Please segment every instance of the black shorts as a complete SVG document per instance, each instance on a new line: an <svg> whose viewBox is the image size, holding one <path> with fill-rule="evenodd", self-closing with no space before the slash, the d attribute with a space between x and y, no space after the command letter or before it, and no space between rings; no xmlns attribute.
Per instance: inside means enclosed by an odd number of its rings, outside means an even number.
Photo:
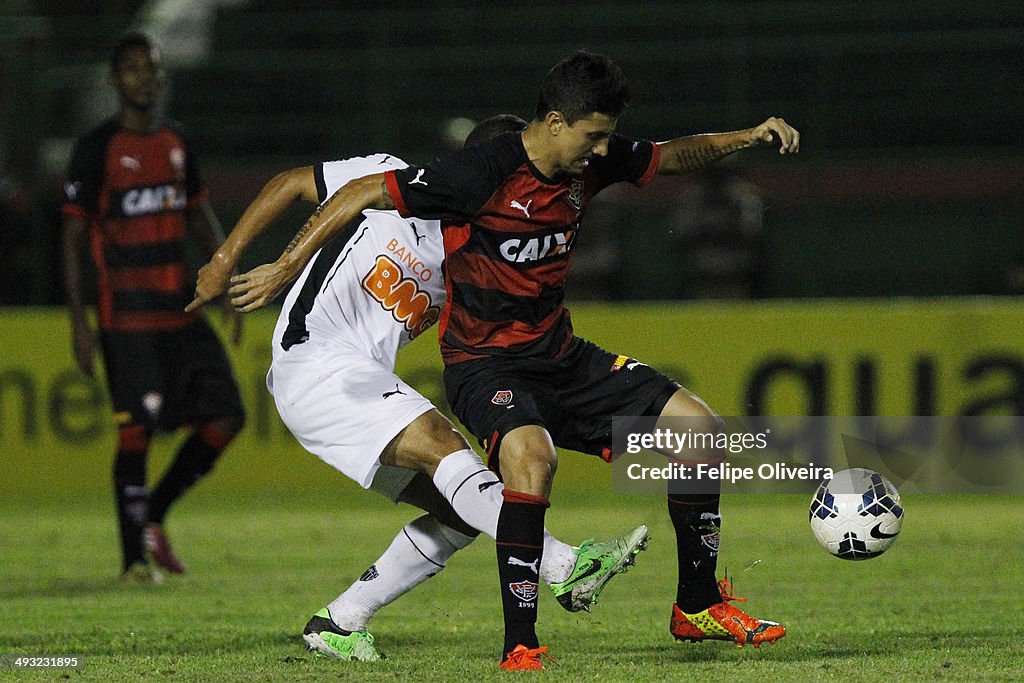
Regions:
<svg viewBox="0 0 1024 683"><path fill-rule="evenodd" d="M528 425L539 425L547 430L556 446L612 459L612 416L657 416L680 385L675 381L632 358L610 353L579 337L573 339L566 354L559 359L522 359L496 356L454 364L445 368L444 376L447 398L455 415L481 442L487 452L489 467L497 469L497 455L502 437L513 429Z"/></svg>
<svg viewBox="0 0 1024 683"><path fill-rule="evenodd" d="M227 357L218 337L205 321L201 321L180 330L142 333L104 332L101 337L105 368L117 426L129 424L142 424L153 430L173 430L183 425L214 419L244 417L244 411L237 384Z"/></svg>

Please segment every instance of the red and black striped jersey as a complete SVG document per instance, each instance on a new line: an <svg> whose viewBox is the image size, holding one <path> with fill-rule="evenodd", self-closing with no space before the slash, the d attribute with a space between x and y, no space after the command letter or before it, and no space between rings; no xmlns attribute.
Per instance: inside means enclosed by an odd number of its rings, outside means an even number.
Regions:
<svg viewBox="0 0 1024 683"><path fill-rule="evenodd" d="M63 213L88 219L91 254L97 266L98 323L102 330L145 331L178 329L193 322L199 313L185 313L183 309L192 298L185 259L186 211L205 198L206 192L200 179L194 156L176 124L164 123L148 134L125 130L112 118L80 139L72 156L64 188Z"/></svg>
<svg viewBox="0 0 1024 683"><path fill-rule="evenodd" d="M579 236L582 216L590 199L608 185L624 180L642 186L656 173L659 156L657 144L614 134L610 137L607 156L593 159L581 177L554 180L546 178L530 163L519 132L500 135L486 142L438 158L427 165L386 172L385 179L390 194L401 216L441 219L444 238L447 302L438 327L445 364L493 355L525 357L556 357L564 351L572 337L571 317L564 305L564 286L573 248Z"/></svg>

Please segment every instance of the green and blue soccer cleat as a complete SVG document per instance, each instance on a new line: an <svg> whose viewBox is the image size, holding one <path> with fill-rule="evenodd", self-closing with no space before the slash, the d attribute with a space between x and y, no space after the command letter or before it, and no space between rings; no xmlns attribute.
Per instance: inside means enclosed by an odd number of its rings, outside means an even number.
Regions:
<svg viewBox="0 0 1024 683"><path fill-rule="evenodd" d="M326 656L345 661L376 661L383 658L373 645L374 637L366 630L349 632L339 628L333 621L327 609L323 607L308 621L303 631L303 637L309 650L313 651L319 656Z"/></svg>
<svg viewBox="0 0 1024 683"><path fill-rule="evenodd" d="M585 541L575 550L577 560L570 576L562 582L550 584L550 588L563 608L571 612L589 611L591 605L596 603L600 594L609 580L616 575L624 572L635 563L636 554L646 549L648 538L648 527L641 525L622 537L606 542L596 543L592 540Z"/></svg>

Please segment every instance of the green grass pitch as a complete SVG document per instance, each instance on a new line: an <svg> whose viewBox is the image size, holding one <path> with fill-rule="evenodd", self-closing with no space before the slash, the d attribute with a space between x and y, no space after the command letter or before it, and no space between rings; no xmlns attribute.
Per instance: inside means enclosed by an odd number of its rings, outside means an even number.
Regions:
<svg viewBox="0 0 1024 683"><path fill-rule="evenodd" d="M299 635L307 618L358 576L415 512L349 488L264 497L234 494L217 485L215 475L172 511L167 528L191 571L158 587L126 586L118 583L112 502L99 495L33 502L9 496L0 501L0 654L81 655L86 661L82 670L35 672L0 670L0 678L24 680L351 681L508 680L497 668L502 627L491 540L482 538L451 560L447 569L377 615L371 629L387 659L378 663L340 663L307 654ZM725 499L720 569L727 568L752 614L785 623L790 633L775 646L737 648L725 643L675 644L667 632L676 571L673 536L662 497L559 490L557 478L554 504L548 514L548 528L567 541L615 535L642 521L651 527L651 545L631 571L611 582L591 615L565 613L549 595L542 599L538 632L553 656L538 678L556 681L739 681L1020 680L1024 651L1024 566L1019 552L1024 530L1019 497L916 496L906 499L907 517L900 540L885 556L862 563L833 559L817 546L807 526L807 496L734 495Z"/></svg>

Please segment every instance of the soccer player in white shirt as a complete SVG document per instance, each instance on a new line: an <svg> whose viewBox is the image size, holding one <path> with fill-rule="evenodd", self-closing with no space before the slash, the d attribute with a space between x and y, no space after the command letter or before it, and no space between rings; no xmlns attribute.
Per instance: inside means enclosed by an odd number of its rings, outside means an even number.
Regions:
<svg viewBox="0 0 1024 683"><path fill-rule="evenodd" d="M431 403L394 373L396 351L436 322L446 296L441 268L444 255L439 222L402 218L394 211L368 210L335 240L324 246L307 264L285 299L273 336L273 360L266 380L282 419L303 447L366 488L372 488L393 501L413 504L428 512L402 528L384 554L347 590L311 618L302 635L312 650L341 659L375 660L379 657L366 625L376 611L442 569L453 553L469 544L480 530L494 538L504 487L453 426ZM243 250L296 199L320 203L353 178L407 166L403 161L385 153L288 170L271 179L249 206L216 255L200 271L192 309L222 294ZM536 571L567 610L587 610L611 577L625 570L646 545L647 529L641 525L620 539L571 547L545 532L545 557ZM505 115L486 120L471 134L467 144L526 126L519 118Z"/></svg>

